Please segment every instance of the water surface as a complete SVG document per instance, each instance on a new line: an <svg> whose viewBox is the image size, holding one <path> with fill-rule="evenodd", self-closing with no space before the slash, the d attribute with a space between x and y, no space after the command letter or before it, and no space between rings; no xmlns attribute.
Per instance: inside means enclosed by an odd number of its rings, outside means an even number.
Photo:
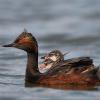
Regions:
<svg viewBox="0 0 100 100"><path fill-rule="evenodd" d="M0 0L0 45L4 44L9 43L15 39L23 30L25 27L30 32L37 38L39 45L39 57L52 50L57 49L61 50L63 52L70 51L72 52L65 56L66 59L80 56L91 56L94 60L94 64L99 66L100 62L100 9L100 1L98 0L44 0L16 0L18 1L10 0ZM24 85L24 80L26 64L26 53L20 50L12 48L6 48L0 47L0 100L54 100L88 100L99 100L100 98L100 86L94 88L96 89L92 90L80 90L82 91L76 90L63 90L47 88L42 87L26 88ZM41 62L39 59L39 63Z"/></svg>

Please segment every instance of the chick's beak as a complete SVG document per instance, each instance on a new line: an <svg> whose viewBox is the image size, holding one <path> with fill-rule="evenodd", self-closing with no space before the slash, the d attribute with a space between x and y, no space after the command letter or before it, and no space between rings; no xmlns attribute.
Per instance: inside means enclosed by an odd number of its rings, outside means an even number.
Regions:
<svg viewBox="0 0 100 100"><path fill-rule="evenodd" d="M49 59L49 56L47 55L42 57L41 58L41 59L45 59L45 60Z"/></svg>
<svg viewBox="0 0 100 100"><path fill-rule="evenodd" d="M41 59L45 59L45 56L42 56Z"/></svg>

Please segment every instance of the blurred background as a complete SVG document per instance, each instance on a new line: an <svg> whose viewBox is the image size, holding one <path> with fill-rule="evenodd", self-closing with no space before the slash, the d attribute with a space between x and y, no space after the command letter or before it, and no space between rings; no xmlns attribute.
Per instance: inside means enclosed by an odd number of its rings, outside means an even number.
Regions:
<svg viewBox="0 0 100 100"><path fill-rule="evenodd" d="M25 28L30 32L37 38L39 45L39 58L46 53L50 52L51 50L58 49L62 51L62 52L71 51L65 58L70 58L80 56L91 56L94 60L94 64L99 66L100 62L100 54L99 56L100 50L100 0L0 0L0 45L1 45L12 42L24 29ZM72 91L64 91L51 89L39 88L34 88L28 89L24 87L24 80L26 61L26 55L27 54L22 51L12 48L6 48L0 47L0 96L1 100L33 100L33 96L35 100L47 100L47 98L51 100L51 98L57 100L61 100L66 99L71 100L75 99L80 100L80 98L86 100L99 100L100 96L99 92L98 91L92 92L76 91L78 92ZM74 94L74 97L70 96ZM39 59L39 63L41 62ZM98 89L99 91L99 86Z"/></svg>

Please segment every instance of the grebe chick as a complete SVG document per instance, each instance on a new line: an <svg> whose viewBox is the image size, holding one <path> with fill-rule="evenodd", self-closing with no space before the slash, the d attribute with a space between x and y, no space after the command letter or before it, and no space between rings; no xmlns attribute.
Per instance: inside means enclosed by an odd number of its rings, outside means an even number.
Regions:
<svg viewBox="0 0 100 100"><path fill-rule="evenodd" d="M43 63L41 64L40 64L39 68L41 73L47 72L51 67L56 65L58 63L62 61L64 61L64 56L61 52L60 50L54 50L44 56L40 58L43 59Z"/></svg>
<svg viewBox="0 0 100 100"><path fill-rule="evenodd" d="M54 50L44 56L40 58L43 59L42 65L41 63L39 66L40 72L43 73L48 72L46 71L50 70L51 67L51 70L53 66L54 67L58 65L58 66L61 65L62 62L64 64L65 63L64 67L65 66L68 65L66 63L66 59L65 61L64 58L65 54L68 54L70 52L66 52L64 55L60 50ZM92 66L68 66L67 70L68 68L68 73L66 74L70 74L74 72L83 73L85 73L89 71L95 67Z"/></svg>

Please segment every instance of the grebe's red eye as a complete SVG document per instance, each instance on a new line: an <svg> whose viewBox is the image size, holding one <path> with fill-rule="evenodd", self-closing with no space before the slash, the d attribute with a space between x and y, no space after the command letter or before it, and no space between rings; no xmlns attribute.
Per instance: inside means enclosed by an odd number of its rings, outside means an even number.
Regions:
<svg viewBox="0 0 100 100"><path fill-rule="evenodd" d="M16 43L20 42L19 41L19 39L17 39L13 42Z"/></svg>

